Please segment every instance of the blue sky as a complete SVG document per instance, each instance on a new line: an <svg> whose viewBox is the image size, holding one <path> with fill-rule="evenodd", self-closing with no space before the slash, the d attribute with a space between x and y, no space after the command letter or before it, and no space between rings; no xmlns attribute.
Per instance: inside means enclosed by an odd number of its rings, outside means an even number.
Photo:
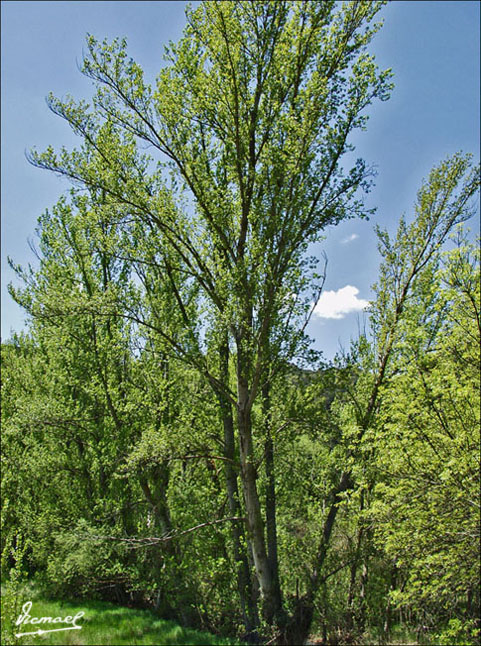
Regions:
<svg viewBox="0 0 481 646"><path fill-rule="evenodd" d="M376 187L369 196L369 205L377 206L377 213L369 222L350 220L328 230L326 240L315 248L315 252L325 251L328 257L328 273L321 305L309 328L318 348L330 359L341 345L346 348L362 323L361 308L371 296L370 285L375 281L379 260L373 228L374 222L394 231L400 213L410 214L418 187L433 165L458 150L474 153L479 160L480 134L480 3L473 1L409 1L395 0L382 9L385 24L373 42L371 49L382 68L393 67L395 87L391 100L373 106L367 131L355 135L356 155L377 166ZM51 91L59 97L69 93L78 98L88 98L91 93L91 83L78 72L77 63L81 58L87 31L100 39L127 36L130 53L143 67L150 79L154 78L162 62L163 45L182 35L185 2L79 1L48 1L2 0L1 5L1 119L2 307L2 339L23 328L23 314L7 294L6 285L14 278L6 263L7 254L20 264L35 262L27 240L33 238L38 216L55 202L68 187L67 182L30 166L23 153L35 145L40 151L48 145L73 147L79 143L66 123L48 110L44 98Z"/></svg>

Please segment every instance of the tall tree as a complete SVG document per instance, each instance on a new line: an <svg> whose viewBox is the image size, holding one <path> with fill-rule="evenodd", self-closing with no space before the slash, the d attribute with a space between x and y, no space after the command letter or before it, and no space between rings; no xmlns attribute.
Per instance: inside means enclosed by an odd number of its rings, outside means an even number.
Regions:
<svg viewBox="0 0 481 646"><path fill-rule="evenodd" d="M121 227L133 217L142 222L146 232L157 229L174 269L179 261L199 291L207 327L213 319L222 339L227 332L235 349L235 392L219 378L194 333L197 322L184 317L190 348L159 328L159 332L178 352L205 375L215 390L236 407L242 485L247 516L247 528L267 622L283 622L282 594L267 550L256 468L256 434L252 421L252 407L280 361L293 356L302 338L299 328L312 300L302 263L307 248L326 227L354 215L364 215L363 203L355 198L358 188L367 188L369 172L361 160L344 176L339 162L350 148L349 135L366 124L365 110L374 99L387 99L390 87L389 72L379 72L371 56L365 50L378 26L372 22L382 3L284 2L206 2L189 14L185 36L167 52L168 65L160 72L154 92L144 80L141 68L127 57L125 41L99 44L90 36L82 71L97 84L93 113L86 104L49 98L52 110L66 119L85 142L81 152L55 154L53 150L31 155L33 164L58 172L101 193L125 215ZM171 171L176 198L189 197L181 212L163 186L162 168ZM137 152L139 143L151 145L165 166L153 172L148 159ZM172 270L172 285L181 312L186 312L184 298Z"/></svg>
<svg viewBox="0 0 481 646"><path fill-rule="evenodd" d="M370 318L374 340L374 348L363 342L364 349L354 367L357 376L354 387L347 382L343 383L351 401L341 412L342 416L338 423L342 431L336 443L342 442L345 448L344 457L337 471L337 480L327 497L328 504L313 570L304 594L299 600L293 624L293 644L307 637L306 627L311 623L314 606L313 601L323 581L323 571L341 501L348 491L352 490L357 480L365 483L365 443L371 441L383 400L383 395L397 371L395 358L404 348L406 325L418 315L420 323L431 316L430 308L416 307L419 292L431 280L434 269L439 262L440 250L457 225L472 217L474 210L473 201L479 190L479 166L473 167L471 156L458 153L432 169L428 179L419 190L415 207L415 217L409 226L402 217L395 236L391 239L387 231L378 229L382 259L379 282L374 286L376 297L371 307Z"/></svg>
<svg viewBox="0 0 481 646"><path fill-rule="evenodd" d="M457 233L457 246L443 256L440 266L421 285L404 330L403 352L396 360L397 373L385 394L380 423L382 431L376 438L376 465L380 475L376 488L376 500L370 515L376 520L377 538L404 578L404 585L393 592L393 598L421 615L422 610L436 624L429 629L438 629L450 619L457 631L443 637L476 641L476 614L479 607L479 517L480 508L479 483L479 436L480 414L479 386L480 362L480 284L479 249L468 243L464 235Z"/></svg>

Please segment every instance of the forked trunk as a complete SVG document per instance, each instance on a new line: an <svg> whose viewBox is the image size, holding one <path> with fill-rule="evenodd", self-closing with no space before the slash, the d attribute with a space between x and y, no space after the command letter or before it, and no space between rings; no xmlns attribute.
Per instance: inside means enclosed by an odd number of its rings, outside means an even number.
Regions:
<svg viewBox="0 0 481 646"><path fill-rule="evenodd" d="M278 550L277 536L275 476L274 447L271 431L270 391L269 384L265 384L262 390L262 398L265 428L265 445L264 458L267 482L266 499L266 519L267 541L268 558L271 570L274 585L275 603L277 615L277 624L284 624L285 619L283 611L282 596L279 577Z"/></svg>
<svg viewBox="0 0 481 646"><path fill-rule="evenodd" d="M250 571L247 553L244 544L242 526L235 520L232 524L232 534L234 558L236 570L237 584L239 599L246 631L246 640L255 643L258 639L257 631L259 622L258 617L256 596L253 590L253 582ZM219 394L219 401L223 420L226 487L230 514L234 517L238 517L242 515L239 497L237 473L235 467L235 447L234 426L231 403ZM220 370L222 383L228 383L228 370L229 352L227 342L220 348Z"/></svg>
<svg viewBox="0 0 481 646"><path fill-rule="evenodd" d="M309 635L313 619L315 598L320 586L324 581L322 573L329 546L332 533L338 511L338 505L340 501L340 494L347 490L351 483L349 472L344 472L341 477L339 483L331 494L331 505L323 527L323 531L317 554L314 569L309 580L307 592L298 600L281 639L280 644L301 645L305 643Z"/></svg>

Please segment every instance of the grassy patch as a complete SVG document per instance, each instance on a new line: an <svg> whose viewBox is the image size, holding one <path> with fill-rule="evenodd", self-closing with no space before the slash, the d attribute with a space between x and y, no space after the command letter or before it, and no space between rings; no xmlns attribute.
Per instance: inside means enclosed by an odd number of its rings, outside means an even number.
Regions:
<svg viewBox="0 0 481 646"><path fill-rule="evenodd" d="M182 627L173 622L160 619L148 610L136 610L98 601L76 602L34 600L29 615L33 617L58 617L75 616L80 610L86 614L76 622L82 626L82 630L69 630L41 635L20 637L17 644L86 645L166 645L234 645L240 642L226 638L222 638ZM47 624L33 625L29 623L16 628L17 632L32 632L39 628L44 629L64 627L68 624Z"/></svg>

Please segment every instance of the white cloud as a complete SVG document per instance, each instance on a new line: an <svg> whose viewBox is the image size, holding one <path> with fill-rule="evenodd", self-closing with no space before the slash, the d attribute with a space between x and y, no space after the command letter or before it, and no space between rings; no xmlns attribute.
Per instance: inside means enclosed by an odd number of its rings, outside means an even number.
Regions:
<svg viewBox="0 0 481 646"><path fill-rule="evenodd" d="M355 233L353 233L340 241L342 245L353 241L358 238L359 238L359 235Z"/></svg>
<svg viewBox="0 0 481 646"><path fill-rule="evenodd" d="M334 319L342 319L347 314L357 311L361 311L369 306L369 301L357 297L359 289L351 285L347 285L337 290L327 291L323 291L319 300L314 310L314 314L321 318Z"/></svg>

